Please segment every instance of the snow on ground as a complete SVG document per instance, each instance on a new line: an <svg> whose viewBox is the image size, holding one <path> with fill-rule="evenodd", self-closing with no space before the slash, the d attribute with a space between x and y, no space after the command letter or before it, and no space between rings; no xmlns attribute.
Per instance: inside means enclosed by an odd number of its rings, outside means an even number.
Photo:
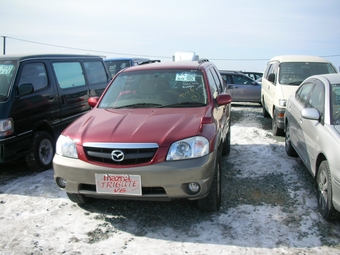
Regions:
<svg viewBox="0 0 340 255"><path fill-rule="evenodd" d="M80 207L68 200L64 192L55 185L52 170L13 179L0 187L0 254L156 254L340 254L340 226L338 222L329 223L323 220L318 213L316 200L311 177L305 171L299 159L289 157L285 154L283 140L271 136L267 121L261 116L261 108L250 104L233 106L232 110L236 117L231 127L232 147L229 157L223 157L225 170L225 183L222 207L219 213L211 214L200 213L193 203L178 202L98 201L93 204Z"/></svg>

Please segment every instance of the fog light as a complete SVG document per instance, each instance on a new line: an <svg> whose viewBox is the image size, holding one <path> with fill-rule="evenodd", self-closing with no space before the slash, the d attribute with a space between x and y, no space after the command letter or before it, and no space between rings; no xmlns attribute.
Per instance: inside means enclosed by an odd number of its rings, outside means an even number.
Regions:
<svg viewBox="0 0 340 255"><path fill-rule="evenodd" d="M66 186L66 182L67 184L66 179L58 177L57 176L56 181L57 185L61 188L65 188Z"/></svg>
<svg viewBox="0 0 340 255"><path fill-rule="evenodd" d="M196 183L192 182L194 183L190 183L187 185L188 191L192 194L197 194L200 190L200 185L197 183Z"/></svg>

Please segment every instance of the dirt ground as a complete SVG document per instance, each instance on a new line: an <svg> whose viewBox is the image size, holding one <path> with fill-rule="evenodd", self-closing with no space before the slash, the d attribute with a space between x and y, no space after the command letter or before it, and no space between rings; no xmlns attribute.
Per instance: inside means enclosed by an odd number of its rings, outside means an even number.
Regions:
<svg viewBox="0 0 340 255"><path fill-rule="evenodd" d="M326 222L318 213L314 180L298 158L291 158L284 153L284 137L273 137L271 133L271 120L262 117L262 107L258 104L232 104L231 154L223 158L223 200L220 212L211 214L199 212L195 202L181 201L164 202L118 201L99 200L81 207L69 201L64 192L57 187L53 179L53 169L40 173L30 173L23 162L1 166L0 181L0 254L123 254L340 254L340 222Z"/></svg>

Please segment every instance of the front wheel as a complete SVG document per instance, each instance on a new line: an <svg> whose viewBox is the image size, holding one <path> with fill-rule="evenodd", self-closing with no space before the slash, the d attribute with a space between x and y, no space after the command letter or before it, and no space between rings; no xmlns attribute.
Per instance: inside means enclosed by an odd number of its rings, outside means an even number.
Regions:
<svg viewBox="0 0 340 255"><path fill-rule="evenodd" d="M26 155L26 162L29 168L33 171L38 172L50 169L52 166L53 157L55 152L55 144L54 140L51 135L47 132L43 131L39 131L34 134L32 148L30 152Z"/></svg>
<svg viewBox="0 0 340 255"><path fill-rule="evenodd" d="M201 211L206 212L214 212L219 211L221 203L221 196L222 198L221 189L222 185L221 184L221 165L219 153L218 151L217 156L215 168L213 180L210 188L209 193L205 198L198 200L198 206Z"/></svg>
<svg viewBox="0 0 340 255"><path fill-rule="evenodd" d="M332 200L333 196L332 183L331 175L328 163L327 161L323 161L320 165L318 170L317 177L317 194L318 208L320 213L324 219L329 220L339 220L340 218L340 213L334 208Z"/></svg>

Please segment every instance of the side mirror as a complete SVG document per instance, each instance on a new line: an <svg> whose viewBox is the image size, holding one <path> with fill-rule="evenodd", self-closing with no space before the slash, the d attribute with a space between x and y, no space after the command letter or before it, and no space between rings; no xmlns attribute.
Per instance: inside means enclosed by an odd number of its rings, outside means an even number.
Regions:
<svg viewBox="0 0 340 255"><path fill-rule="evenodd" d="M232 98L230 94L222 94L218 95L216 99L217 103L219 106L224 105L230 104L232 102Z"/></svg>
<svg viewBox="0 0 340 255"><path fill-rule="evenodd" d="M315 120L319 121L320 117L320 114L318 110L314 108L303 108L301 111L301 116L306 119Z"/></svg>
<svg viewBox="0 0 340 255"><path fill-rule="evenodd" d="M274 83L275 79L275 75L276 74L272 73L270 75L269 73L268 80L269 81L273 83Z"/></svg>
<svg viewBox="0 0 340 255"><path fill-rule="evenodd" d="M31 84L33 83L22 83L24 84L20 84L18 88L18 95L20 96L27 95L33 93L34 89L33 85Z"/></svg>
<svg viewBox="0 0 340 255"><path fill-rule="evenodd" d="M94 107L96 106L99 100L99 97L90 97L88 100L88 102L89 106L93 108Z"/></svg>

